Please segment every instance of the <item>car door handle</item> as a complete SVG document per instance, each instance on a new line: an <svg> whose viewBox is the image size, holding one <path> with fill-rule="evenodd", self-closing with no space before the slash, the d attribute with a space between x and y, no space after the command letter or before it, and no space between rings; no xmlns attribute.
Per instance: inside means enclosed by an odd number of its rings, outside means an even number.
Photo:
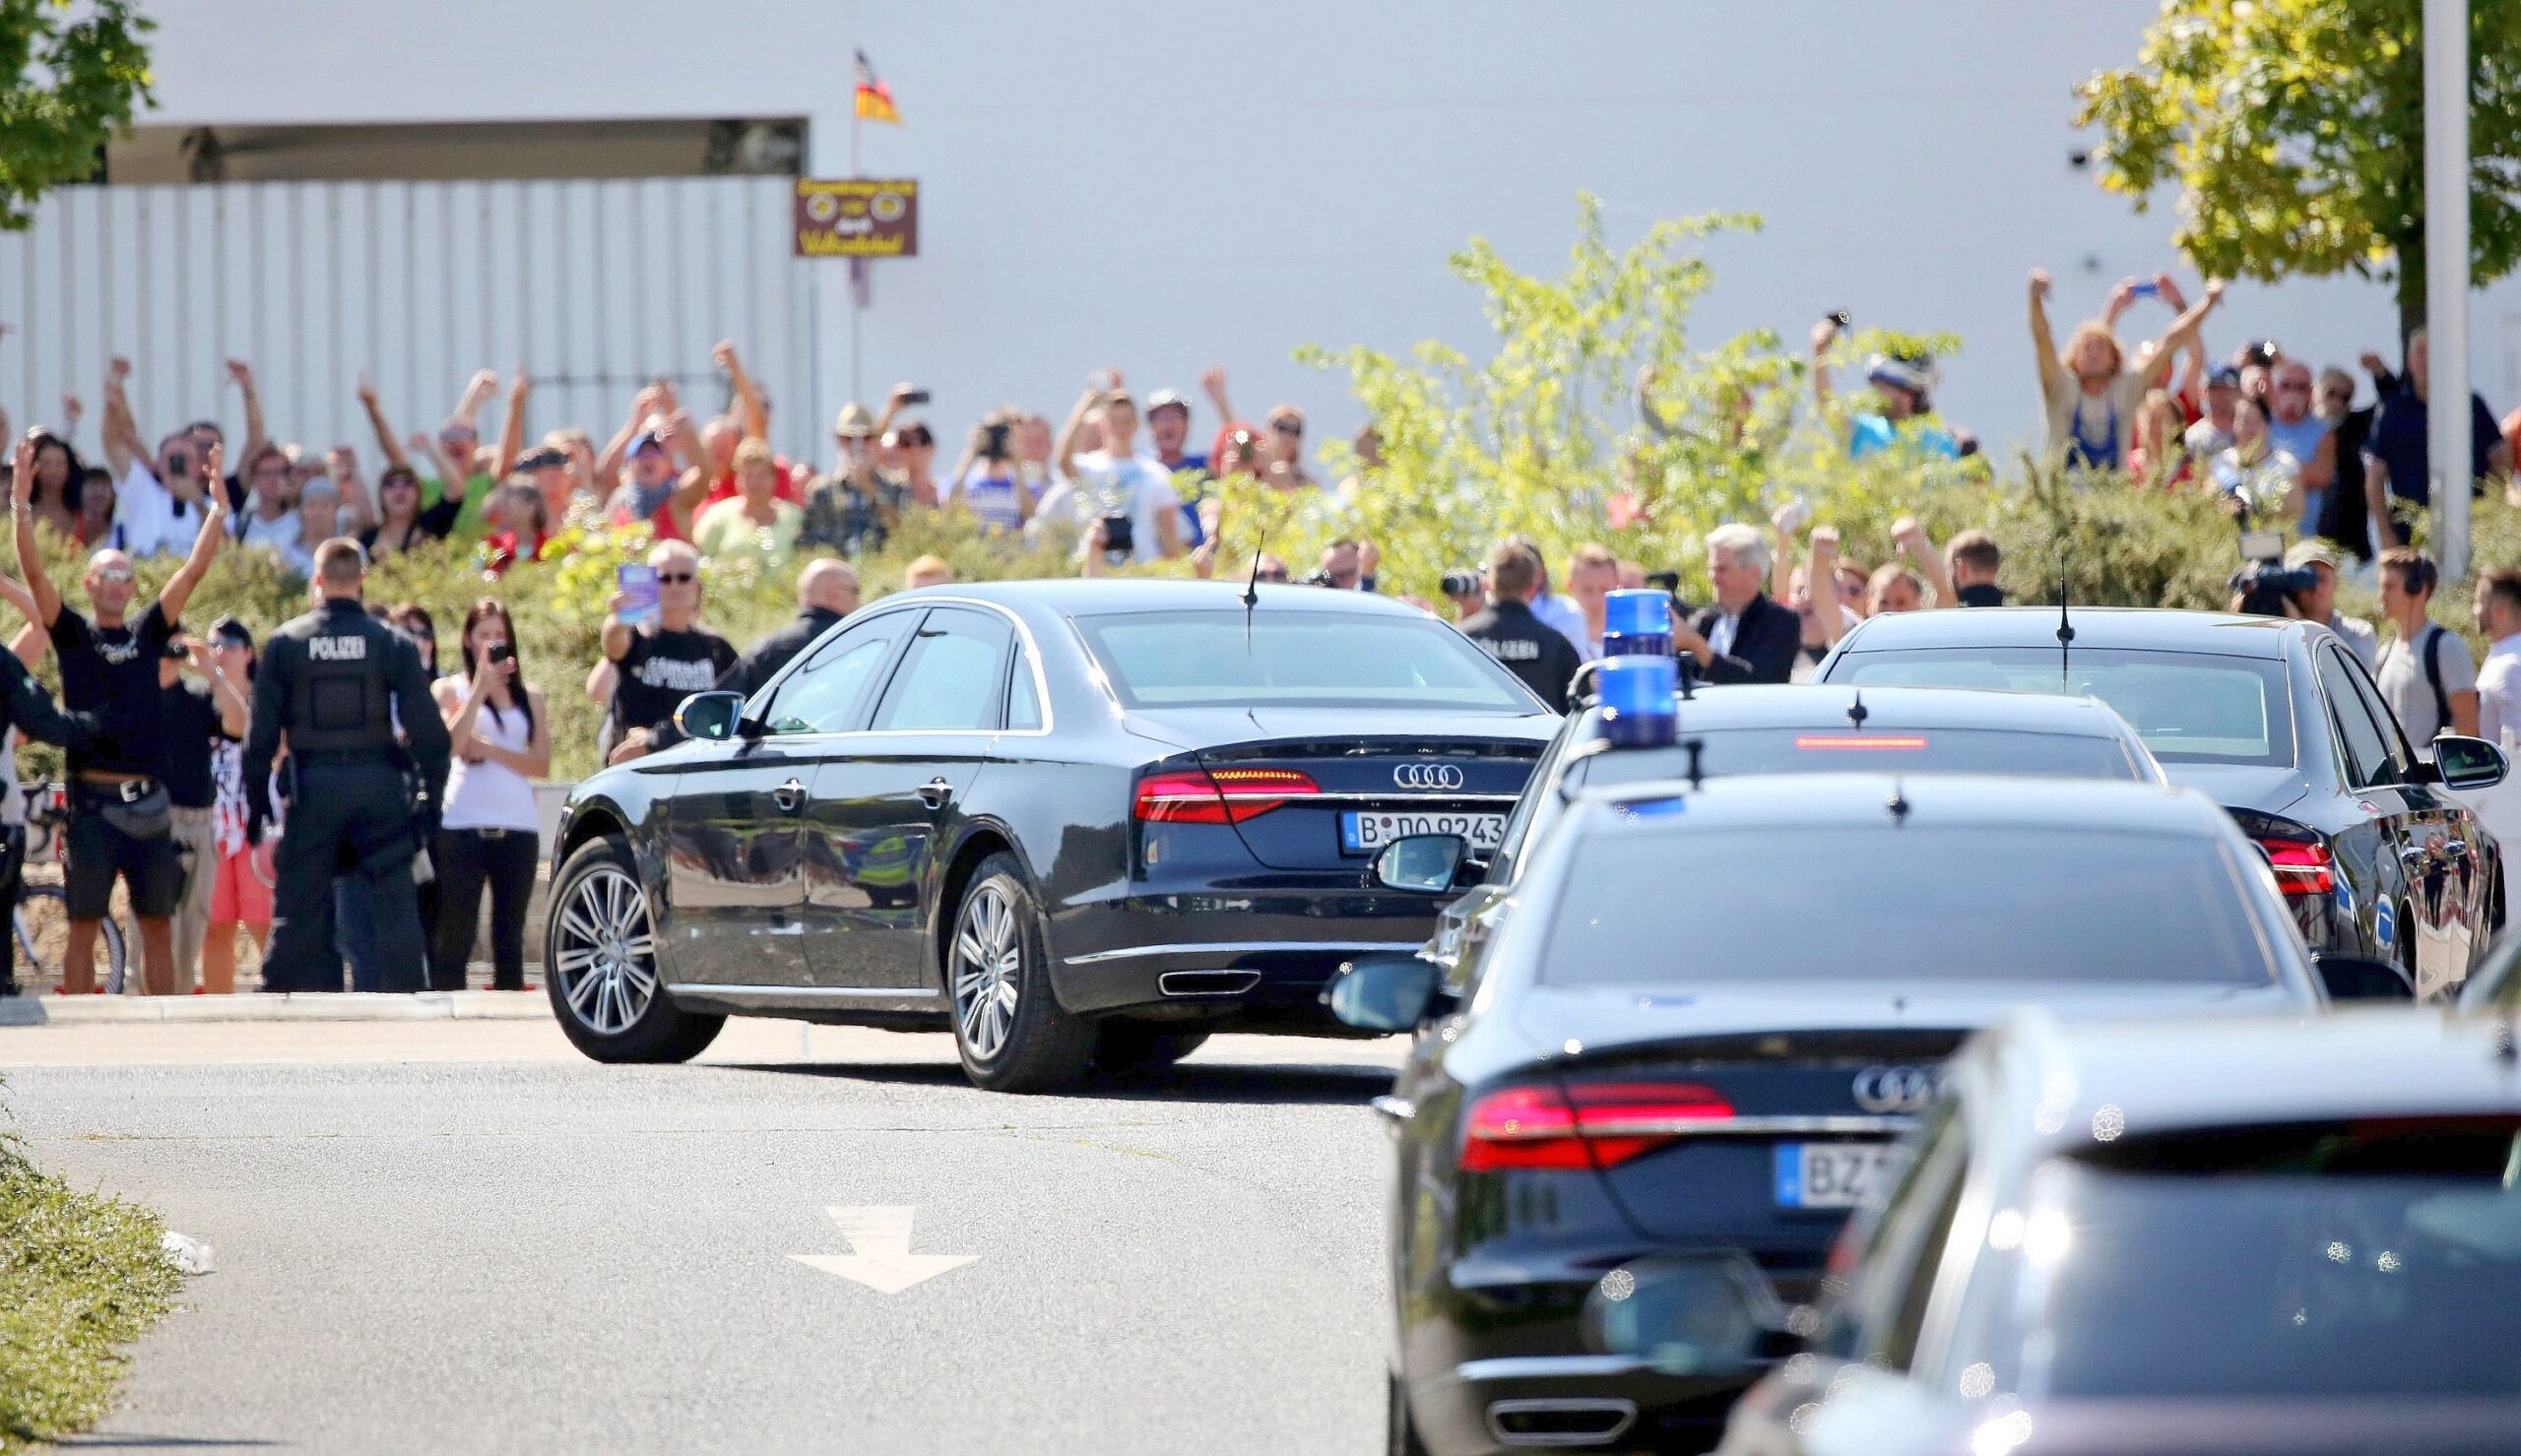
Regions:
<svg viewBox="0 0 2521 1456"><path fill-rule="evenodd" d="M918 795L931 810L940 809L953 797L953 785L941 776L933 779L916 791Z"/></svg>
<svg viewBox="0 0 2521 1456"><path fill-rule="evenodd" d="M806 786L797 779L792 778L772 791L772 798L780 810L787 813L797 813L803 808L806 798Z"/></svg>

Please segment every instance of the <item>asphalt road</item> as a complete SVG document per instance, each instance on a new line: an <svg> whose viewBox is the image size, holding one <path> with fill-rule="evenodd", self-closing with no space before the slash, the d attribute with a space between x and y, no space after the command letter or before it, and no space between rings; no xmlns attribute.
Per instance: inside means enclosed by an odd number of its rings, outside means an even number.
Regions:
<svg viewBox="0 0 2521 1456"><path fill-rule="evenodd" d="M144 1201L217 1251L218 1271L188 1283L188 1306L141 1345L124 1409L81 1445L330 1451L699 1451L1365 1453L1382 1449L1384 1136L1363 1103L1388 1084L1397 1045L1235 1039L1213 1044L1164 1079L1063 1098L1006 1098L969 1089L942 1040L739 1022L702 1065L623 1070L577 1061L548 1024L39 1029L0 1032L11 1120L39 1162L81 1182ZM790 1257L857 1252L826 1207L915 1207L909 1251L979 1258L887 1296Z"/></svg>

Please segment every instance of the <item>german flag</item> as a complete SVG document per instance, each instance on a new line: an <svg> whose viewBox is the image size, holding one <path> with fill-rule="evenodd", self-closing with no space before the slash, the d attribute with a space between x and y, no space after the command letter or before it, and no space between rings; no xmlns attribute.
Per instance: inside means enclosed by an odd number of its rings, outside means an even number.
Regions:
<svg viewBox="0 0 2521 1456"><path fill-rule="evenodd" d="M856 78L855 114L859 119L899 126L901 120L888 88L878 77L865 52L859 49L855 54Z"/></svg>

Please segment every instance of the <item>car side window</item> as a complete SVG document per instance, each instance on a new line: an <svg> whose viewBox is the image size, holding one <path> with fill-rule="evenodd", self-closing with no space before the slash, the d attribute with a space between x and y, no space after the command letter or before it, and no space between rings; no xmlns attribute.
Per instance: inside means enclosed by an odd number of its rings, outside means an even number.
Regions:
<svg viewBox="0 0 2521 1456"><path fill-rule="evenodd" d="M879 703L871 727L877 730L910 731L995 730L1000 725L1001 688L1004 680L1004 661L1013 643L1008 623L992 612L947 607L933 610L922 625Z"/></svg>
<svg viewBox="0 0 2521 1456"><path fill-rule="evenodd" d="M1039 730L1043 726L1042 708L1036 691L1030 655L1019 644L1009 655L1009 674L1005 728L1011 730Z"/></svg>
<svg viewBox="0 0 2521 1456"><path fill-rule="evenodd" d="M2391 781L2389 742L2357 688L2353 670L2335 649L2323 648L2317 656L2317 675L2344 749L2352 784L2359 789Z"/></svg>
<svg viewBox="0 0 2521 1456"><path fill-rule="evenodd" d="M2415 757L2394 713L2387 707L2370 675L2358 664L2341 656L2344 669L2356 688L2357 694L2375 723L2389 760L2385 778L2380 782L2405 784Z"/></svg>
<svg viewBox="0 0 2521 1456"><path fill-rule="evenodd" d="M814 658L781 684L763 719L772 734L803 734L846 731L852 727L878 668L888 660L901 635L919 617L917 612L894 612L849 627L823 646Z"/></svg>

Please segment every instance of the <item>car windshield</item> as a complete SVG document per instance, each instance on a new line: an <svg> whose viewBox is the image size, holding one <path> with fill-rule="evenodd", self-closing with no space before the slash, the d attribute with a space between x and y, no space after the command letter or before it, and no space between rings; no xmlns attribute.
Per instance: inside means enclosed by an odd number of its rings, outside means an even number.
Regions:
<svg viewBox="0 0 2521 1456"><path fill-rule="evenodd" d="M1739 728L1687 732L1684 736L1699 743L1702 776L1814 773L1874 770L2108 779L2140 781L2153 779L2150 766L2140 767L2120 740L2103 737L2009 730L1932 728L1862 731L1849 728ZM1687 778L1691 768L1687 749L1678 747L1592 752L1567 763L1561 790ZM1494 879L1512 876L1520 848L1556 820L1564 794L1527 793L1507 826Z"/></svg>
<svg viewBox="0 0 2521 1456"><path fill-rule="evenodd" d="M2295 762L2293 721L2283 663L2277 660L2151 650L2074 649L2063 661L2055 648L1972 647L1848 653L1829 674L1832 683L1948 686L2100 697L2126 719L2163 763L2207 762L2288 767Z"/></svg>
<svg viewBox="0 0 2521 1456"><path fill-rule="evenodd" d="M1957 1347L1964 1361L1983 1360L2002 1387L2022 1396L2307 1398L2504 1396L2521 1387L2521 1188L2512 1183L2521 1149L2512 1117L2332 1122L2233 1128L2118 1143L2038 1170L2024 1210L1989 1237L1996 1254L1972 1280Z"/></svg>
<svg viewBox="0 0 2521 1456"><path fill-rule="evenodd" d="M1080 618L1077 625L1126 707L1150 708L1212 705L1431 710L1529 714L1541 709L1520 684L1468 640L1429 617L1319 611L1245 612L1237 610L1123 614Z"/></svg>
<svg viewBox="0 0 2521 1456"><path fill-rule="evenodd" d="M2214 836L2089 829L1894 826L1886 815L1879 826L1604 832L1578 843L1546 947L1540 979L1560 985L1801 981L2268 983L2278 974L2272 947L2255 918L2240 867ZM1635 812L1688 818L1685 799L1636 805Z"/></svg>

